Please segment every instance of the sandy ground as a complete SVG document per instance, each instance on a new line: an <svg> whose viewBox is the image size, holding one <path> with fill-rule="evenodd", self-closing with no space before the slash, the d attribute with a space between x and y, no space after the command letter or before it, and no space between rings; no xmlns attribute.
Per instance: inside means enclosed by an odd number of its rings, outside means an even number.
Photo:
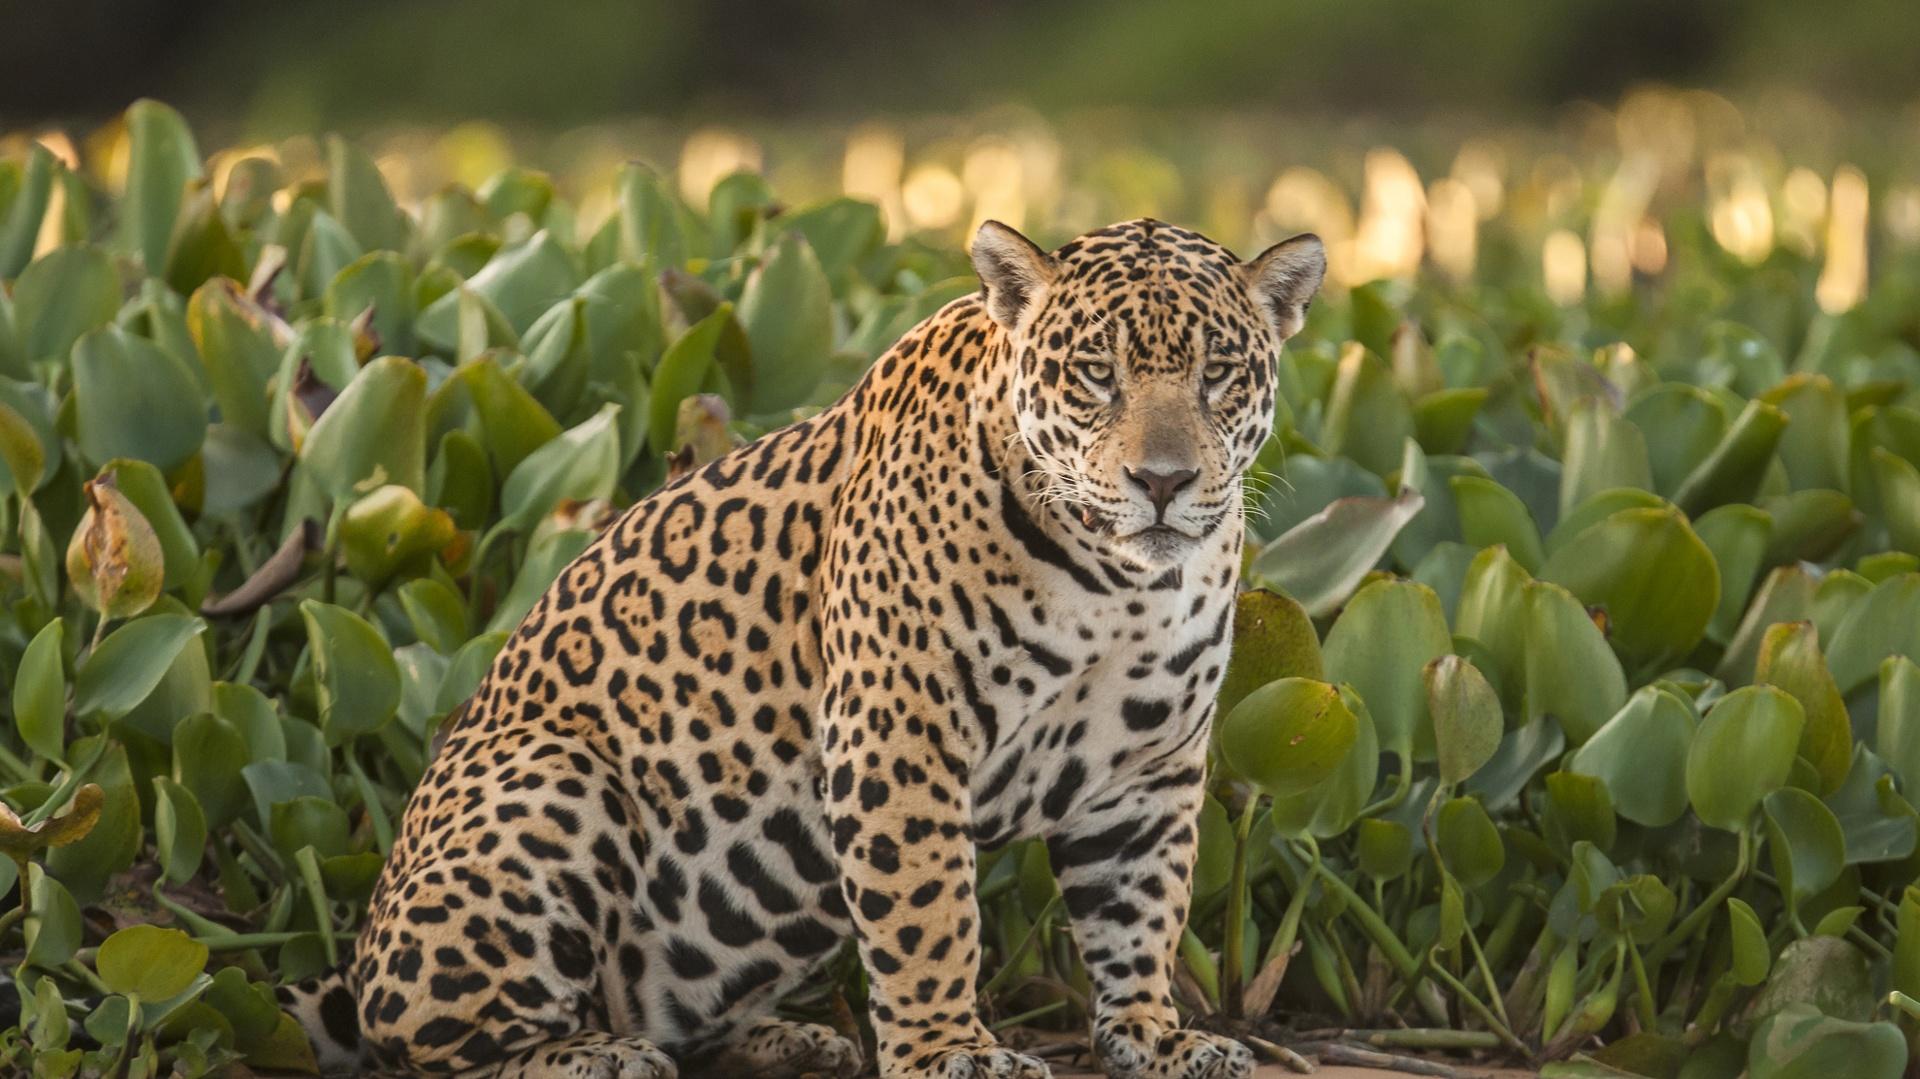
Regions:
<svg viewBox="0 0 1920 1079"><path fill-rule="evenodd" d="M1336 1065L1320 1066L1314 1073L1316 1079L1407 1079L1406 1073ZM1463 1075L1486 1077L1484 1079L1520 1079L1537 1073L1515 1069L1478 1069L1471 1066L1455 1064ZM1256 1073L1258 1079L1300 1079L1297 1075L1278 1065L1264 1065ZM1055 1079L1096 1079L1098 1072L1063 1068L1056 1064L1053 1070Z"/></svg>

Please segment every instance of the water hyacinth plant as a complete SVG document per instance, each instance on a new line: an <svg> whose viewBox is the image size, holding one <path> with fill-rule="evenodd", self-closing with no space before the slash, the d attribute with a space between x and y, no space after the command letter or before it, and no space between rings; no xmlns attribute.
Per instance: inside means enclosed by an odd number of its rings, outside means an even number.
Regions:
<svg viewBox="0 0 1920 1079"><path fill-rule="evenodd" d="M1661 258L1633 261L1619 290L1567 286L1565 226L1548 231L1539 263L1513 256L1522 226L1489 219L1478 263L1335 244L1337 278L1280 372L1280 419L1247 492L1247 556L1176 989L1192 1021L1331 1058L1352 1047L1541 1064L1552 1074L1674 1076L1902 1075L1920 1041L1920 352L1920 254L1897 248L1857 282L1840 176L1821 242L1764 249L1696 207L1656 220ZM24 139L0 161L0 771L0 950L20 992L19 1022L0 1036L8 1073L236 1074L314 1069L311 1049L270 991L345 955L435 734L548 583L622 507L690 467L832 400L903 330L977 284L947 236L904 229L874 202L840 195L789 205L755 172L725 174L695 201L661 173L633 164L594 192L526 167L407 199L362 145L331 137L306 157L265 149L206 158L178 113L146 100L86 146ZM992 851L980 865L988 1019L1008 1037L1056 1041L1086 1029L1087 981L1042 844ZM865 988L849 953L784 1006L857 1031ZM1601 204L1588 227L1595 260L1616 226Z"/></svg>

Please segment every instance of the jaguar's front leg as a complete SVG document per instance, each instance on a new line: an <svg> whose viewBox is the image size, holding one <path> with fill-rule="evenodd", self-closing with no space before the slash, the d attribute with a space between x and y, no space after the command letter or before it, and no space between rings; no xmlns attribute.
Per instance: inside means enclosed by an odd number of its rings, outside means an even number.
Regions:
<svg viewBox="0 0 1920 1079"><path fill-rule="evenodd" d="M844 892L870 982L870 1017L876 1033L879 1074L888 1079L1046 1079L1051 1072L1041 1060L1003 1048L976 1015L975 986L979 957L979 913L974 889L975 859L961 720L953 709L961 694L951 685L938 689L942 674L920 657L862 655L862 672L830 670L822 740L828 790L828 811ZM873 669L891 670L887 684L874 684Z"/></svg>
<svg viewBox="0 0 1920 1079"><path fill-rule="evenodd" d="M1094 988L1093 1050L1110 1079L1250 1079L1255 1064L1251 1051L1231 1038L1181 1027L1171 996L1172 968L1188 911L1200 805L1204 794L1204 764L1195 760L1168 765L1096 800L1073 819L1070 831L1049 841L1050 854L1074 928L1074 934Z"/></svg>

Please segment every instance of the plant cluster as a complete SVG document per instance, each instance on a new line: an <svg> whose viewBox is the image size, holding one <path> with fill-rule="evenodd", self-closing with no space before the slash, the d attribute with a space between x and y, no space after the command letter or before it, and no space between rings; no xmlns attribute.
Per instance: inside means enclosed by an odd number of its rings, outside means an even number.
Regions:
<svg viewBox="0 0 1920 1079"><path fill-rule="evenodd" d="M1377 1046L1461 1050L1542 1063L1564 1075L1720 1076L1901 1075L1920 1035L1920 812L1920 324L1920 259L1884 259L1865 301L1839 314L1814 305L1818 262L1786 247L1751 265L1724 252L1698 217L1674 216L1665 266L1623 292L1558 303L1512 261L1491 260L1476 281L1379 281L1327 296L1284 362L1278 427L1248 485L1248 591L1240 596L1177 990L1196 1020L1281 1042L1316 1024ZM904 330L975 284L957 250L889 234L876 206L843 197L790 208L754 173L728 175L697 210L641 166L621 171L605 219L586 223L554 178L522 167L402 207L367 153L337 138L311 173L255 153L209 168L177 113L140 101L117 129L110 183L38 146L0 162L0 797L0 949L21 993L21 1023L0 1035L0 1066L46 1076L312 1070L312 1053L270 988L321 970L345 953L439 724L472 692L507 633L613 513L685 469L832 400ZM983 858L984 1001L1001 1030L1084 1030L1088 989L1042 844L1025 842ZM843 956L788 1007L848 1021L864 998L858 965Z"/></svg>

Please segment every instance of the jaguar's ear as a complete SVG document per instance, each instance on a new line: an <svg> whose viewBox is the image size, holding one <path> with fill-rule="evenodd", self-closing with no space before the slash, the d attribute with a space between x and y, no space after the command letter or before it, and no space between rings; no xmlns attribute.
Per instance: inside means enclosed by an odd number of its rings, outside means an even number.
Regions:
<svg viewBox="0 0 1920 1079"><path fill-rule="evenodd" d="M1327 264L1324 247L1318 236L1305 232L1273 246L1242 267L1255 299L1265 306L1270 321L1283 341L1298 332L1303 324L1307 307L1323 281Z"/></svg>
<svg viewBox="0 0 1920 1079"><path fill-rule="evenodd" d="M1030 307L1037 302L1053 279L1055 264L1050 256L1016 230L997 221L988 220L981 223L971 246L971 260L984 286L988 311L1001 326L1011 330Z"/></svg>

